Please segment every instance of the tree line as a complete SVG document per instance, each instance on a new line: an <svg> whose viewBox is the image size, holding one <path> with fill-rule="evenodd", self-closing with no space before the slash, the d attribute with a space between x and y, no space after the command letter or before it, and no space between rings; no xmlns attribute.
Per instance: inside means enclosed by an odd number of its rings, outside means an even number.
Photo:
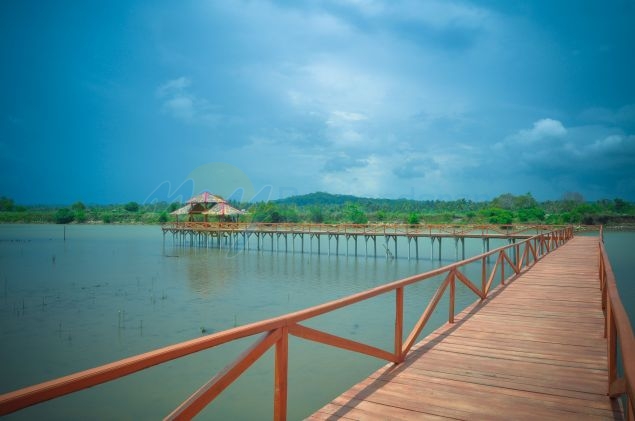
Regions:
<svg viewBox="0 0 635 421"><path fill-rule="evenodd" d="M539 202L529 193L522 195L502 194L490 201L477 202L465 199L448 201L434 200L383 199L363 198L345 195L335 195L319 192L301 196L296 196L276 201L256 204L251 209L253 220L259 222L303 222L326 223L397 223L416 224L481 223L502 224L525 223L566 224L582 224L586 225L635 223L635 205L620 198L599 200L594 202L586 202L580 193L568 193L558 200Z"/></svg>
<svg viewBox="0 0 635 421"><path fill-rule="evenodd" d="M158 203L143 205L133 201L124 204L92 205L88 206L80 200L68 206L34 205L28 206L16 204L12 199L4 196L0 198L0 223L56 223L60 224L75 223L119 223L158 224L168 222L172 219L169 213L182 206L178 203Z"/></svg>
<svg viewBox="0 0 635 421"><path fill-rule="evenodd" d="M522 195L502 194L490 201L476 202L464 199L447 201L435 200L381 199L317 192L278 200L254 203L232 203L236 208L247 209L248 214L241 216L239 220L245 222L285 223L323 223L327 224L348 223L358 224L375 223L438 224L484 223L501 224L524 223L604 225L616 224L623 225L628 224L635 225L635 204L619 198L586 202L580 193L566 193L561 199L539 202L529 193ZM147 204L132 202L115 205L86 205L80 200L68 206L28 206L16 204L12 199L4 196L0 198L0 222L11 223L125 223L158 224L174 221L175 217L169 214L184 204L175 202L171 203L162 202ZM199 214L196 219L203 219Z"/></svg>

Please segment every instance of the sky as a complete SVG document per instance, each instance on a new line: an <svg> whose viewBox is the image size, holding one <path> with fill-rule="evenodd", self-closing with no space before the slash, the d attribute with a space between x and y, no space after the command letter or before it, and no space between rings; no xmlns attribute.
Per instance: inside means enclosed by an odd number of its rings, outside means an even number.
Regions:
<svg viewBox="0 0 635 421"><path fill-rule="evenodd" d="M531 194L539 200L559 199L567 192L580 192L586 200L618 197L635 200L635 0L463 1L444 0L170 1L63 1L6 0L0 3L0 194L23 204L117 203L183 200L203 190L246 201L274 199L319 191L357 196L425 200L489 200L503 193Z"/></svg>

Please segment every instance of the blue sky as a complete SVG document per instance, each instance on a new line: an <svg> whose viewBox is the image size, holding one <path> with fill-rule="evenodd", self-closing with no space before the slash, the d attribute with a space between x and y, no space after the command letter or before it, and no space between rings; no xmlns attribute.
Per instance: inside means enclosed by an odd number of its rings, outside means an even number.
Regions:
<svg viewBox="0 0 635 421"><path fill-rule="evenodd" d="M540 200L560 198L564 192L581 192L587 200L620 197L635 201L635 1L416 1L412 0L236 1L113 1L109 2L8 0L0 4L0 86L0 193L23 203L103 203L173 199L206 189L227 196L264 199L320 191L387 198L488 200L502 193L531 193Z"/></svg>

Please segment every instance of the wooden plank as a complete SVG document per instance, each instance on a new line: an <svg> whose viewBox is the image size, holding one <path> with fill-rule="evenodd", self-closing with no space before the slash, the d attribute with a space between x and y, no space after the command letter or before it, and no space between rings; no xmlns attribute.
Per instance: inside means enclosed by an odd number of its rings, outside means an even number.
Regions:
<svg viewBox="0 0 635 421"><path fill-rule="evenodd" d="M403 364L385 366L341 395L309 419L426 419L432 417L459 419L623 419L619 401L607 398L607 362L602 299L598 286L597 239L579 236L545 257L540 262L508 284L491 291L487 299L468 307L453 318L455 322L444 325L413 346Z"/></svg>
<svg viewBox="0 0 635 421"><path fill-rule="evenodd" d="M570 408L563 408L557 403L523 397L516 397L488 391L471 390L462 383L450 386L436 385L431 377L418 385L413 382L406 385L394 381L388 382L376 381L359 389L354 388L342 395L343 398L357 398L364 395L364 400L388 406L394 406L417 412L422 412L461 419L471 419L480 418L505 420L514 419L562 419L579 420L582 414L586 418L613 419L613 411L603 411L600 415L593 411L578 407Z"/></svg>
<svg viewBox="0 0 635 421"><path fill-rule="evenodd" d="M422 420L448 420L450 418L429 413L414 411L397 407L386 405L360 399L349 399L339 398L319 410L317 418L315 413L312 419L317 420L349 419L353 420L384 421L387 419L396 419L407 420L411 419ZM470 414L464 413L464 417Z"/></svg>
<svg viewBox="0 0 635 421"><path fill-rule="evenodd" d="M507 350L521 349L546 355L557 355L561 354L578 355L590 355L595 359L601 358L606 359L606 351L600 347L594 346L586 346L547 342L541 342L503 336L497 340L495 344L498 349ZM464 344L486 348L492 345L492 341L486 337L487 333L472 331L472 335L464 330L458 330L450 334L439 334L435 332L431 333L428 337L431 341L435 340L440 341L442 340L448 343Z"/></svg>
<svg viewBox="0 0 635 421"><path fill-rule="evenodd" d="M495 411L499 412L510 405L514 405L514 411L523 409L537 417L542 412L542 418L549 418L550 412L561 417L570 412L597 417L614 417L614 412L608 399L603 402L561 396L549 394L538 391L527 391L515 384L509 384L513 387L506 387L499 385L480 384L443 378L435 376L423 376L419 377L410 370L406 376L394 379L384 387L385 391L391 388L395 390L404 387L413 390L413 384L419 382L421 391L432 390L434 395L450 402L454 402L459 399L471 406L485 405L497 407ZM543 411L535 410L540 407ZM575 408L572 412L569 408Z"/></svg>
<svg viewBox="0 0 635 421"><path fill-rule="evenodd" d="M590 370L605 371L606 361L595 362L592 360L579 357L560 355L556 357L552 356L542 356L520 351L499 351L494 348L482 349L475 347L471 347L447 344L442 342L438 346L433 346L436 352L445 352L448 358L457 358L459 359L475 355L500 360L506 363L509 361L524 361L552 366L575 367L585 368Z"/></svg>
<svg viewBox="0 0 635 421"><path fill-rule="evenodd" d="M417 365L413 370L428 373L433 376L456 379L462 379L467 382L478 383L484 382L493 385L509 385L514 384L527 390L540 391L547 393L578 398L605 403L604 388L604 379L597 377L593 379L579 377L560 369L557 378L552 377L554 371L546 370L540 370L525 372L520 371L516 368L501 371L500 365L493 367L487 364L477 364L475 360L443 365L443 361L436 358L425 357L426 364Z"/></svg>
<svg viewBox="0 0 635 421"><path fill-rule="evenodd" d="M454 379L416 370L407 370L403 375L391 379L390 385L398 384L413 388L413 384L418 384L418 388L433 389L438 393L454 394L460 391L461 395L487 398L488 394L500 396L502 400L511 399L523 400L532 405L542 405L546 407L556 407L562 410L571 411L593 415L604 416L608 415L613 416L613 409L611 405L611 400L605 397L603 401L563 395L555 389L550 390L557 393L545 393L545 390L528 390L521 384L508 382L504 384L495 382L482 382L478 383L467 381L463 379Z"/></svg>

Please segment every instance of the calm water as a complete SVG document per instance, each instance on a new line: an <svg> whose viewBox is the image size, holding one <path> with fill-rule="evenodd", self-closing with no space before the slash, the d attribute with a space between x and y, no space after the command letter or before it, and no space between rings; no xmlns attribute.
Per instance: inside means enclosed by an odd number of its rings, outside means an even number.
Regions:
<svg viewBox="0 0 635 421"><path fill-rule="evenodd" d="M450 263L456 256L454 240L443 241L443 261L430 260L430 240L419 241L420 260L407 260L407 242L399 242L399 259L365 257L364 240L359 240L359 257L353 257L354 243L349 243L349 257L342 239L338 256L278 252L269 250L234 253L216 249L174 247L168 236L165 243L159 227L115 226L66 226L66 242L62 225L0 225L0 334L2 338L0 376L1 393L188 339L311 306ZM253 341L248 338L66 397L30 408L6 419L85 419L89 413L104 419L155 419L166 415ZM290 344L289 419L301 419L385 363L375 359L291 338ZM271 351L203 412L200 419L268 419L272 412L273 356ZM388 295L312 320L308 325L391 350L394 319L394 294ZM607 233L606 242L625 304L632 317L635 312L635 284L632 280L635 233ZM406 289L405 326L413 325L441 280L437 278ZM457 310L474 301L476 296L457 283ZM447 304L444 299L424 334L443 323L447 317ZM482 241L466 240L466 256L482 253ZM474 279L479 279L480 267L473 267ZM306 238L305 251L311 250ZM323 241L322 254L328 249ZM492 249L504 242L492 243ZM378 243L379 254L384 247Z"/></svg>

